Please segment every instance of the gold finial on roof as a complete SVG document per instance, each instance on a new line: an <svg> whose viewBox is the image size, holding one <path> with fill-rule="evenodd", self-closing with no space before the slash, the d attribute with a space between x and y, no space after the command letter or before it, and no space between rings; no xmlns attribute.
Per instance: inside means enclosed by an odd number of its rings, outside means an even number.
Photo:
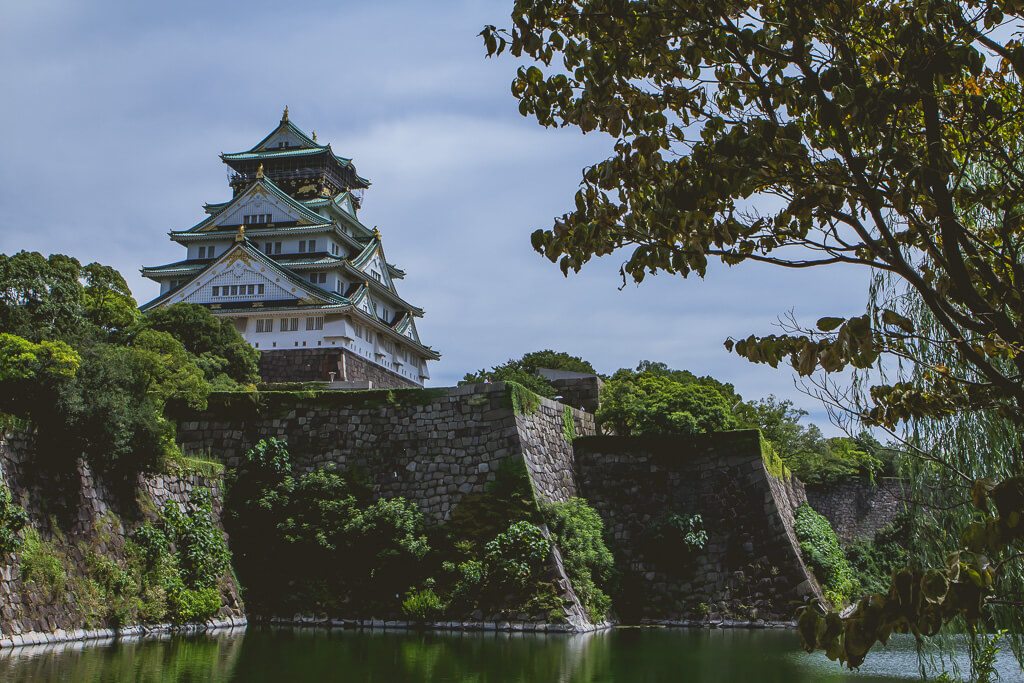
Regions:
<svg viewBox="0 0 1024 683"><path fill-rule="evenodd" d="M369 279L365 279L364 282L365 287L368 289L369 289Z"/></svg>
<svg viewBox="0 0 1024 683"><path fill-rule="evenodd" d="M256 178L258 179L262 179L264 178L264 174L263 165L264 164L260 163L256 172Z"/></svg>
<svg viewBox="0 0 1024 683"><path fill-rule="evenodd" d="M245 231L244 225L240 225L238 232L233 240L237 243L242 242L246 240Z"/></svg>
<svg viewBox="0 0 1024 683"><path fill-rule="evenodd" d="M379 230L377 226L374 226L373 231L374 236L378 239L380 238L380 234Z"/></svg>
<svg viewBox="0 0 1024 683"><path fill-rule="evenodd" d="M282 118L282 122L288 121L289 119L289 109L287 105L286 106L283 112Z"/></svg>
<svg viewBox="0 0 1024 683"><path fill-rule="evenodd" d="M315 130L313 131L312 132L312 139L315 143L317 140L317 138Z"/></svg>

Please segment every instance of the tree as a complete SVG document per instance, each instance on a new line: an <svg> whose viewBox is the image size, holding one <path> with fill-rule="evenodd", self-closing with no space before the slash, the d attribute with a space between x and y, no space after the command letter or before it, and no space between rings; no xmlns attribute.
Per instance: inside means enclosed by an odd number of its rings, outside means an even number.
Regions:
<svg viewBox="0 0 1024 683"><path fill-rule="evenodd" d="M1024 47L1013 37L1023 18L1019 3L960 1L825 3L806 0L717 3L658 0L517 0L509 31L485 26L483 36L489 55L507 50L542 64L520 68L512 88L522 111L544 125L600 130L616 138L613 156L586 169L574 209L533 235L533 246L567 272L622 247L633 247L621 273L637 281L654 272L703 275L712 257L731 265L754 261L790 268L816 268L844 264L880 270L906 283L944 334L935 340L961 363L942 366L914 356L915 323L889 307L860 316L822 318L816 328L727 342L728 348L756 363L789 362L800 375L869 367L883 357L899 357L924 365L915 381L873 385L863 421L893 427L906 420L993 410L1018 426L1024 419L1024 273L1021 268L1024 178L1010 142L1019 138L1024 116L1017 80L1024 74ZM1004 562L1020 562L1024 487L1018 453L1014 477L970 482L981 525L968 527L961 552L942 568L898 572L888 596L874 595L846 618L804 610L800 629L806 645L856 667L870 648L896 627L930 635L954 614L976 625L990 601L997 572ZM980 164L989 171L982 177L964 171ZM968 220L983 212L991 221Z"/></svg>
<svg viewBox="0 0 1024 683"><path fill-rule="evenodd" d="M621 436L640 435L687 435L732 429L738 426L730 405L715 386L695 381L688 382L679 381L665 374L638 372L623 369L616 372L602 389L600 406L596 414L597 423Z"/></svg>
<svg viewBox="0 0 1024 683"><path fill-rule="evenodd" d="M510 381L519 383L539 395L554 399L560 392L549 382L536 373L541 368L561 370L591 374L596 374L592 365L581 358L566 353L547 350L525 353L520 359L511 359L505 363L494 367L490 371L482 369L475 373L467 373L460 384L478 383L485 381Z"/></svg>
<svg viewBox="0 0 1024 683"><path fill-rule="evenodd" d="M221 374L225 374L233 381L242 384L253 384L259 380L257 361L260 353L248 344L230 321L217 319L205 307L195 304L182 303L157 309L146 314L141 322L141 327L171 334L181 341L187 351L197 357L200 366L204 368L207 379L213 381Z"/></svg>

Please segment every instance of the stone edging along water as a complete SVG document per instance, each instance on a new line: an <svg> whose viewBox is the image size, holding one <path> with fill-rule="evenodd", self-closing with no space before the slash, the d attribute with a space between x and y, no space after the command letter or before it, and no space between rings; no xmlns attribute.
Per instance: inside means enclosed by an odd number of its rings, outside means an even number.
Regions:
<svg viewBox="0 0 1024 683"><path fill-rule="evenodd" d="M126 627L122 629L83 629L69 630L59 629L52 632L30 632L0 637L0 650L14 647L42 645L82 641L144 637L153 634L177 634L206 632L247 625L246 617L228 617L184 626L173 626L169 624L160 624L147 626L137 625Z"/></svg>
<svg viewBox="0 0 1024 683"><path fill-rule="evenodd" d="M732 620L710 621L645 621L641 624L624 626L613 622L603 622L582 627L575 627L570 624L559 624L515 621L483 622L479 621L449 621L418 623L410 621L369 619L318 619L313 616L297 616L289 618L274 617L266 618L253 618L250 623L277 626L289 626L313 628L330 628L388 630L472 631L526 632L579 634L621 628L685 628L718 629L730 628L741 629L794 629L797 625L792 621L768 621L764 620L746 621Z"/></svg>

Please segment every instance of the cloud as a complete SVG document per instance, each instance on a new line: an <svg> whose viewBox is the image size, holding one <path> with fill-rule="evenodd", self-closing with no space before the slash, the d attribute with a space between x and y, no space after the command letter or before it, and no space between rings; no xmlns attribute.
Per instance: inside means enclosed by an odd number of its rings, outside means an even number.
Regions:
<svg viewBox="0 0 1024 683"><path fill-rule="evenodd" d="M790 373L748 364L723 350L724 337L770 332L777 316L791 308L807 322L826 314L856 314L866 291L866 274L851 271L789 272L753 265L710 268L707 280L661 276L619 290L622 253L600 259L569 278L531 249L528 236L570 208L582 168L604 158L612 146L608 137L542 128L519 115L507 88L517 65L510 57L486 61L478 34L483 23L502 23L507 8L487 2L342 4L324 1L290 5L276 2L218 3L50 2L12 4L0 29L0 85L8 104L0 110L0 123L8 134L0 167L0 251L32 250L69 252L85 262L98 260L121 269L141 302L155 296L156 285L139 277L138 267L180 260L183 249L167 240L166 231L188 227L203 218L202 203L229 198L225 172L216 154L249 148L275 125L284 105L291 106L292 120L347 157L372 181L361 218L381 228L388 257L409 273L399 285L403 297L428 311L419 328L423 339L445 355L432 372L435 386L455 383L465 373L546 347L584 356L606 373L648 358L731 382L749 399L775 392L819 413L817 406L793 390Z"/></svg>

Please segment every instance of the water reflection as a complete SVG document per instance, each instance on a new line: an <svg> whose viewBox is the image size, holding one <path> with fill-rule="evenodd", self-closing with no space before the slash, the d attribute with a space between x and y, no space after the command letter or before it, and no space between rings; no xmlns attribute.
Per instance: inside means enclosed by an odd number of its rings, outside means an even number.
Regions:
<svg viewBox="0 0 1024 683"><path fill-rule="evenodd" d="M915 680L920 676L912 638L894 637L889 646L872 653L859 673L845 672L819 654L812 657L801 652L797 635L789 631L623 629L579 636L508 633L431 633L252 628L229 630L205 636L181 636L157 640L58 645L0 651L0 681L82 681L88 683L230 681L441 681L482 683L501 681L556 681L568 683L618 681L732 681L799 682ZM1021 680L1020 670L1011 656L1000 656L1003 680Z"/></svg>

